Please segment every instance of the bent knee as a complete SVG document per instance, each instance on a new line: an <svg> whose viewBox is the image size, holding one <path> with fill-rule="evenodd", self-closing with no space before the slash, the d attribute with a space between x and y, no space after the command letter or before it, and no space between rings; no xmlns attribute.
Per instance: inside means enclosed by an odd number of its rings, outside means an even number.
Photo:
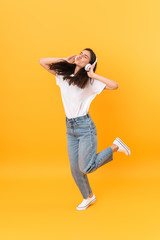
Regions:
<svg viewBox="0 0 160 240"><path fill-rule="evenodd" d="M80 171L85 174L89 173L91 170L91 165L90 167L84 168L85 167L80 167Z"/></svg>
<svg viewBox="0 0 160 240"><path fill-rule="evenodd" d="M87 174L87 171L86 171L82 169L80 169L81 173L86 174Z"/></svg>

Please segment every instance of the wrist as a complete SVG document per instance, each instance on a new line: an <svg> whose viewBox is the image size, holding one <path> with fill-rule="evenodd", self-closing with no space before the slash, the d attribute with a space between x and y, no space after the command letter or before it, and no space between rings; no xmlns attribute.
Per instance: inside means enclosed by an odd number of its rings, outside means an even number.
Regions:
<svg viewBox="0 0 160 240"><path fill-rule="evenodd" d="M97 76L97 74L95 73L93 73L92 78L96 78Z"/></svg>

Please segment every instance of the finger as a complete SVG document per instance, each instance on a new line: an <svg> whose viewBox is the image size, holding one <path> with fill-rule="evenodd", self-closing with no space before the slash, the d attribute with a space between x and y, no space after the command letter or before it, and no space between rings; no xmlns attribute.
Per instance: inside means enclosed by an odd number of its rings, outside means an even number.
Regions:
<svg viewBox="0 0 160 240"><path fill-rule="evenodd" d="M74 57L76 55L72 55L72 56L67 57L70 59Z"/></svg>

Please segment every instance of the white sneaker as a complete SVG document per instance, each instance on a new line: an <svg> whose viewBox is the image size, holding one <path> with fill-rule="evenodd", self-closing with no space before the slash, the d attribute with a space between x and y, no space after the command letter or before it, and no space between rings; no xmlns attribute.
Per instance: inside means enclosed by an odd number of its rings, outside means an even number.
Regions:
<svg viewBox="0 0 160 240"><path fill-rule="evenodd" d="M129 156L131 153L130 149L128 147L121 139L117 137L113 142L113 144L115 144L120 148L116 151L123 152L127 155Z"/></svg>
<svg viewBox="0 0 160 240"><path fill-rule="evenodd" d="M87 199L83 199L82 203L77 206L76 209L79 210L84 210L85 209L95 201L96 201L96 198L94 194L93 195L91 198L89 196Z"/></svg>

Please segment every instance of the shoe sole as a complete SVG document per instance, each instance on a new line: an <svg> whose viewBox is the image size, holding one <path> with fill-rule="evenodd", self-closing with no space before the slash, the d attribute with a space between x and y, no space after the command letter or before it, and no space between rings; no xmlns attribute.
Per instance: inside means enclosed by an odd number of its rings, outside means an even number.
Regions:
<svg viewBox="0 0 160 240"><path fill-rule="evenodd" d="M83 210L89 207L92 203L96 201L96 198L93 199L93 200L84 207L78 208L80 207L75 208L78 210Z"/></svg>
<svg viewBox="0 0 160 240"><path fill-rule="evenodd" d="M127 152L128 157L130 154L131 156L131 152L127 145L119 138L117 136L116 140L124 147Z"/></svg>

